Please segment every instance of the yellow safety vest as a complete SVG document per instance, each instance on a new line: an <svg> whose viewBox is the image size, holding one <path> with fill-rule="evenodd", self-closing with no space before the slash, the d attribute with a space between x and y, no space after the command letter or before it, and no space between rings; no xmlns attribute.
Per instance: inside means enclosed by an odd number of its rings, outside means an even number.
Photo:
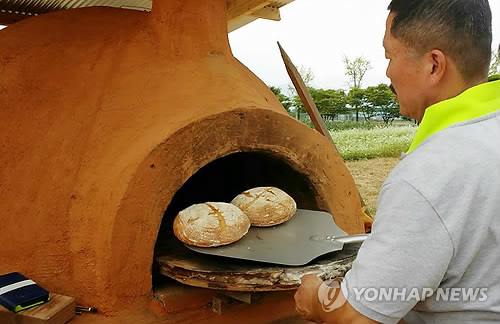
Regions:
<svg viewBox="0 0 500 324"><path fill-rule="evenodd" d="M431 106L426 109L421 123L407 153L411 152L428 137L446 128L450 125L475 119L494 112L500 109L500 75L495 75L489 78L489 82L478 85L468 89L456 97L442 101Z"/></svg>

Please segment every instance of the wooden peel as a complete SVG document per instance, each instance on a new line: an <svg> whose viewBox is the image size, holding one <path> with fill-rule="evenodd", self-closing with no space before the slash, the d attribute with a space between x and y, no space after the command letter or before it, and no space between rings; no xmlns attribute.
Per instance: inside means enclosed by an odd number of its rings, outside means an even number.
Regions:
<svg viewBox="0 0 500 324"><path fill-rule="evenodd" d="M337 149L329 132L324 121L321 116L301 76L292 62L278 41L278 45L288 73L297 92L311 119L316 130L328 139L335 149Z"/></svg>
<svg viewBox="0 0 500 324"><path fill-rule="evenodd" d="M338 153L338 151L334 142L308 90L301 76L285 51L278 41L278 45L287 71L298 94L316 130L327 138ZM369 232L371 229L371 224L373 220L358 190L358 192L361 204L363 219L365 226L365 232Z"/></svg>

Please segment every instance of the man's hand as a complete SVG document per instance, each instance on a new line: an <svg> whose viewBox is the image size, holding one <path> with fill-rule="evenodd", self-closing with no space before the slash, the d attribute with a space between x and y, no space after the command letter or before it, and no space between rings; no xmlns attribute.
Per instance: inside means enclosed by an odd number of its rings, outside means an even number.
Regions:
<svg viewBox="0 0 500 324"><path fill-rule="evenodd" d="M296 309L300 316L306 320L318 323L323 323L323 320L321 318L321 308L318 297L318 292L319 288L323 281L315 275L306 275L301 278L301 285L295 295Z"/></svg>
<svg viewBox="0 0 500 324"><path fill-rule="evenodd" d="M345 297L340 289L336 289L332 290L324 289L320 292L326 304L322 306L319 297L319 290L323 281L315 275L304 275L301 280L301 285L295 295L296 310L303 319L317 323L334 324L344 324L348 323L365 324L378 324L378 322L374 321L358 312L347 302ZM330 306L337 306L329 311L323 310L323 306L332 307ZM335 301L339 305L332 305Z"/></svg>

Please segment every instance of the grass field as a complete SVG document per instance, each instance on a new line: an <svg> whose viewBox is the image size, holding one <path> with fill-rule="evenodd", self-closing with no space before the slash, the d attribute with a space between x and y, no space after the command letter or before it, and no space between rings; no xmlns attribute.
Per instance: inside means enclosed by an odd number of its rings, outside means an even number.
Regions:
<svg viewBox="0 0 500 324"><path fill-rule="evenodd" d="M378 126L371 128L355 128L340 130L333 130L330 132L342 157L346 160L351 160L366 159L380 157L399 157L401 153L407 151L416 132L417 128L413 126Z"/></svg>
<svg viewBox="0 0 500 324"><path fill-rule="evenodd" d="M371 123L341 122L327 124L327 125L339 151L352 175L359 190L371 214L375 216L376 210L376 203L381 186L391 171L398 163L401 152L407 151L416 132L417 127L407 122L402 122L387 126L382 123L370 122Z"/></svg>
<svg viewBox="0 0 500 324"><path fill-rule="evenodd" d="M375 215L377 199L381 186L391 171L397 164L399 162L399 158L390 158L385 157L381 158L368 159L347 161L346 164L355 181L356 185L372 216Z"/></svg>
<svg viewBox="0 0 500 324"><path fill-rule="evenodd" d="M417 128L411 122L399 121L389 125L379 122L356 122L349 121L345 122L326 122L327 126L338 149L352 175L359 190L371 214L375 216L376 208L376 203L381 186L391 171L398 164L401 153L407 151L416 132Z"/></svg>
<svg viewBox="0 0 500 324"><path fill-rule="evenodd" d="M398 120L389 125L379 121L362 121L358 122L352 121L325 121L327 127L343 159L347 161L351 160L366 159L381 157L399 157L401 152L407 151L418 128L411 121ZM314 129L311 120L307 119L302 121L310 127Z"/></svg>

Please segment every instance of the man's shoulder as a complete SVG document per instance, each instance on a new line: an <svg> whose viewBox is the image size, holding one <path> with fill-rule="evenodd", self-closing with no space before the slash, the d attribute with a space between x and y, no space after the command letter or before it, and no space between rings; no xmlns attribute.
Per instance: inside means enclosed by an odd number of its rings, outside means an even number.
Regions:
<svg viewBox="0 0 500 324"><path fill-rule="evenodd" d="M412 153L406 155L386 180L386 184L401 180L408 182L418 189L425 191L427 187L436 188L455 182L467 182L469 178L487 176L500 178L500 110L492 114L466 122L453 125L433 135L420 144Z"/></svg>
<svg viewBox="0 0 500 324"><path fill-rule="evenodd" d="M450 234L454 244L459 244L464 228L468 228L471 223L478 224L488 224L497 212L492 211L497 208L496 197L500 196L500 128L500 120L497 115L484 119L452 126L430 137L405 158L401 162L392 172L384 185L389 189L389 184L396 186L410 186L431 206L433 210L440 218ZM414 209L418 216L422 218L422 213ZM477 210L483 211L479 216ZM411 200L408 205L415 204Z"/></svg>

